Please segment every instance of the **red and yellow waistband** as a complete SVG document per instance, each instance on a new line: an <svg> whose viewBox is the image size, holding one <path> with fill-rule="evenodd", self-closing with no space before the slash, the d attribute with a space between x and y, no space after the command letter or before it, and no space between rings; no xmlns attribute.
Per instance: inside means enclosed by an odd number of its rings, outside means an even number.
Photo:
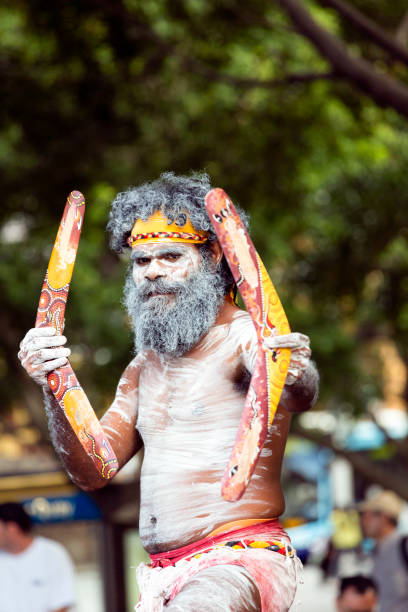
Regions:
<svg viewBox="0 0 408 612"><path fill-rule="evenodd" d="M166 567L174 565L181 560L190 561L221 547L228 547L235 550L246 549L266 549L287 556L293 557L296 552L289 542L279 539L280 534L287 537L278 519L250 519L225 524L215 530L207 537L186 546L166 552L150 555L150 567Z"/></svg>

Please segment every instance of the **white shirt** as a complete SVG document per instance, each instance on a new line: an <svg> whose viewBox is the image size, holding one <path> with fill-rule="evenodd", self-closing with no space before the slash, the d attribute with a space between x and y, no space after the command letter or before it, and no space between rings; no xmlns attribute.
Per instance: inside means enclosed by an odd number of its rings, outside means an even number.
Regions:
<svg viewBox="0 0 408 612"><path fill-rule="evenodd" d="M0 551L0 612L53 612L61 608L71 606L75 603L74 586L74 571L72 561L63 546L57 542L41 537L36 537L28 548L20 554L13 554Z"/></svg>

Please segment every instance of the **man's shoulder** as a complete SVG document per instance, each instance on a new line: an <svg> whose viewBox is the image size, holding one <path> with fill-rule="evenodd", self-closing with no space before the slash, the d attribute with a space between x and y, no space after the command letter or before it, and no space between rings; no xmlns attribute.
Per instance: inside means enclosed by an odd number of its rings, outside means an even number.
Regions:
<svg viewBox="0 0 408 612"><path fill-rule="evenodd" d="M148 354L147 352L140 352L135 355L128 364L122 374L120 379L126 378L130 380L137 380L140 370L146 362L149 359L147 358Z"/></svg>
<svg viewBox="0 0 408 612"><path fill-rule="evenodd" d="M235 327L240 326L252 324L251 317L247 311L237 307L234 307L229 313L228 321L230 325Z"/></svg>
<svg viewBox="0 0 408 612"><path fill-rule="evenodd" d="M222 337L226 343L236 346L243 345L256 341L256 332L250 315L245 311L232 304L228 304L227 309L225 306L211 329L209 337Z"/></svg>
<svg viewBox="0 0 408 612"><path fill-rule="evenodd" d="M249 314L244 310L240 309L236 309L233 313L231 317L229 322L230 326L230 333L242 338L241 336L256 337L256 332L251 318Z"/></svg>
<svg viewBox="0 0 408 612"><path fill-rule="evenodd" d="M258 341L255 327L249 314L245 310L236 309L231 319L226 338L226 346L230 347L234 354L242 356L246 368L252 373L256 356L258 348Z"/></svg>
<svg viewBox="0 0 408 612"><path fill-rule="evenodd" d="M65 547L59 542L48 538L43 536L37 536L34 540L33 544L38 552L42 554L45 553L48 555L52 555L54 558L63 559L69 558L69 555Z"/></svg>

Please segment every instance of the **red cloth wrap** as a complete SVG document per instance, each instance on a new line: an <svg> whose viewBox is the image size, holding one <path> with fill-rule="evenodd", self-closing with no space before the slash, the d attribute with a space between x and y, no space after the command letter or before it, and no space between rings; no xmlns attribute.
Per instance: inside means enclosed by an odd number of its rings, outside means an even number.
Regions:
<svg viewBox="0 0 408 612"><path fill-rule="evenodd" d="M272 520L226 532L221 533L215 536L209 536L182 547L161 553L149 555L151 560L151 568L160 567L167 567L173 565L183 559L188 558L222 543L249 538L253 536L258 536L261 531L273 531L276 538L285 536L286 541L288 537L286 533L283 529L278 519L272 519Z"/></svg>
<svg viewBox="0 0 408 612"><path fill-rule="evenodd" d="M166 552L150 555L151 563L138 568L138 578L141 589L141 598L135 610L146 612L164 612L168 603L173 600L188 582L192 578L206 568L222 565L231 565L240 566L248 572L257 586L260 594L262 612L288 612L296 594L297 570L302 566L291 546L289 538L277 519L253 525L224 532L214 536L209 536L186 546ZM261 546L272 544L272 549ZM257 547L250 547L253 542L257 543ZM243 548L233 548L242 544Z"/></svg>

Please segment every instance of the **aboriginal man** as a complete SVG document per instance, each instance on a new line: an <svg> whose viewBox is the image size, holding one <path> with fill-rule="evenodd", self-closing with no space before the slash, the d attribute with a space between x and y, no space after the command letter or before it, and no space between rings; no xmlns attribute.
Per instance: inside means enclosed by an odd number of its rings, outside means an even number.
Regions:
<svg viewBox="0 0 408 612"><path fill-rule="evenodd" d="M292 350L289 370L277 412L248 488L240 500L232 503L222 499L220 483L235 439L257 350L257 337L250 316L236 306L230 296L235 284L203 204L210 187L206 173L182 177L167 172L155 181L119 194L112 204L108 227L116 252L130 247L131 259L124 300L134 330L135 355L121 377L113 403L100 421L121 467L144 445L141 481L140 537L153 562L137 569L142 594L137 609L147 611L185 611L282 612L288 610L295 596L297 559L288 538L277 520L285 508L280 482L281 465L292 413L308 410L317 397L318 375L310 359L309 338L300 333L269 337L265 342L265 351L286 347ZM47 386L46 373L65 364L69 354L65 339L49 327L30 330L21 343L19 357L28 374L43 387L52 441L74 483L87 490L105 485L68 426Z"/></svg>

